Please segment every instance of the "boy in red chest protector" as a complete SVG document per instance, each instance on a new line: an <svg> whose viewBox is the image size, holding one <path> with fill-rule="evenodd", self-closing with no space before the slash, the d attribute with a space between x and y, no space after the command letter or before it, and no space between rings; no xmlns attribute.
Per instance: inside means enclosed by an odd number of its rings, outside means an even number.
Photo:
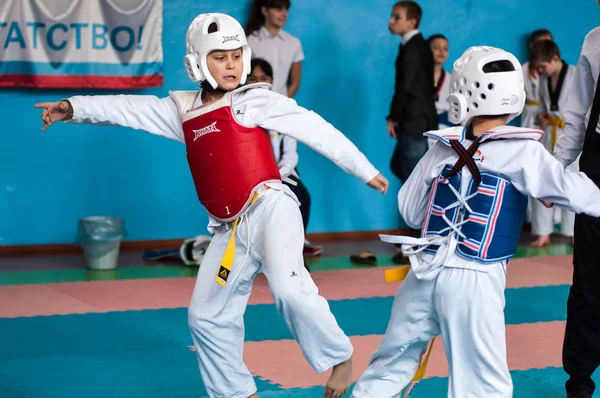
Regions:
<svg viewBox="0 0 600 398"><path fill-rule="evenodd" d="M302 219L295 196L282 182L266 130L275 130L299 140L330 159L347 172L352 173L372 187L385 193L389 183L344 135L316 114L298 106L295 101L269 90L268 85L256 84L242 87L250 70L250 52L243 29L235 19L223 14L201 14L193 21L187 32L187 52L184 61L189 78L201 85L202 91L174 91L166 98L132 95L108 96L77 96L58 102L36 104L42 109L43 130L56 121L126 126L186 143L188 161L199 199L210 215L209 231L214 235L200 267L189 310L188 323L196 348L202 379L210 397L229 398L256 397L256 385L242 358L244 338L244 315L254 278L260 271L266 276L278 310L299 343L306 358L315 371L320 373L333 368L325 390L325 397L341 397L350 387L353 349L348 337L342 331L303 265L302 249L304 240Z"/></svg>

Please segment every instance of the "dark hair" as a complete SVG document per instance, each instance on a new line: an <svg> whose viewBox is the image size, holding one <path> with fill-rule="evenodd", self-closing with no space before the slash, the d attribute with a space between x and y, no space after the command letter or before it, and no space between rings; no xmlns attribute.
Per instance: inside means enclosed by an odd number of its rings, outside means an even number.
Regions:
<svg viewBox="0 0 600 398"><path fill-rule="evenodd" d="M474 117L474 119L485 120L491 120L502 119L510 117L511 114L502 114L500 115L479 115Z"/></svg>
<svg viewBox="0 0 600 398"><path fill-rule="evenodd" d="M257 31L264 25L265 21L264 16L261 11L262 7L269 9L273 8L278 9L285 8L286 10L290 8L291 4L290 0L254 0L251 8L249 17L246 28L246 35L248 36Z"/></svg>
<svg viewBox="0 0 600 398"><path fill-rule="evenodd" d="M542 37L546 36L550 36L551 40L553 40L553 36L549 30L545 28L535 29L529 36L528 45L529 52L530 52L535 42L539 41ZM529 62L528 67L528 71L530 76L535 76L535 68L532 62ZM531 57L531 52L530 55Z"/></svg>
<svg viewBox="0 0 600 398"><path fill-rule="evenodd" d="M427 40L427 42L430 46L434 40L439 39L443 39L447 41L448 43L448 39L443 35L441 34L432 34Z"/></svg>
<svg viewBox="0 0 600 398"><path fill-rule="evenodd" d="M422 10L420 6L416 2L409 0L403 0L394 4L393 8L397 8L397 7L405 9L407 17L407 19L415 19L416 21L415 28L418 28L422 17Z"/></svg>
<svg viewBox="0 0 600 398"><path fill-rule="evenodd" d="M265 74L271 78L273 78L273 70L271 64L267 61L261 58L256 58L251 60L250 74L256 67L260 67L262 69Z"/></svg>
<svg viewBox="0 0 600 398"><path fill-rule="evenodd" d="M543 29L538 29L533 31L530 35L529 38L529 45L530 47L537 41L541 38L545 36L550 36L551 40L553 37L551 33L548 29L542 28Z"/></svg>
<svg viewBox="0 0 600 398"><path fill-rule="evenodd" d="M540 40L535 42L531 49L530 54L530 63L535 64L541 62L548 62L552 60L554 56L559 58L561 57L559 48L556 43L551 40Z"/></svg>

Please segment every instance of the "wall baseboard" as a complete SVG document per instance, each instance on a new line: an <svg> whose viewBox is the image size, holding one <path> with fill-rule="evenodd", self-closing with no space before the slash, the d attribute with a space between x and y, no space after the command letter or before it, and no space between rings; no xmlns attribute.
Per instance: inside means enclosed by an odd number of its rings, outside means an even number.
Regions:
<svg viewBox="0 0 600 398"><path fill-rule="evenodd" d="M379 234L402 235L408 235L411 231L408 229L392 229L388 230L364 231L334 232L336 233L310 233L305 237L310 241L320 242L343 241L366 240L379 240Z"/></svg>
<svg viewBox="0 0 600 398"><path fill-rule="evenodd" d="M83 251L82 247L72 244L42 244L38 245L22 245L0 246L0 256L39 255L54 255L80 253ZM334 232L332 233L319 233L307 234L307 239L312 242L352 241L357 240L375 240L379 239L379 234L408 235L409 229L394 229L392 230L366 231ZM180 239L154 240L130 241L125 241L121 243L121 250L134 250L138 251L149 250L160 250L178 248L185 238Z"/></svg>
<svg viewBox="0 0 600 398"><path fill-rule="evenodd" d="M79 246L72 244L41 244L39 245L22 245L0 246L0 256L39 255L56 255L65 254L82 253L83 249ZM390 230L362 231L336 232L326 233L311 233L307 234L307 239L312 243L340 241L378 240L380 234L403 235L409 235L410 229L392 229ZM153 240L131 241L124 241L121 245L121 250L134 250L138 251L149 250L161 250L178 248L184 239ZM531 228L531 224L527 223L523 225L523 232L530 232Z"/></svg>

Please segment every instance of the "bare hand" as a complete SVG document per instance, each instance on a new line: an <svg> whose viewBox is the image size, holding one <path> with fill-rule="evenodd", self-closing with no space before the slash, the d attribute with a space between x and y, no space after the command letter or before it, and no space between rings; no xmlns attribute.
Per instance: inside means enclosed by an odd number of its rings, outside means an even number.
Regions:
<svg viewBox="0 0 600 398"><path fill-rule="evenodd" d="M380 191L384 194L386 194L389 184L388 180L381 174L378 174L377 176L368 182L369 186Z"/></svg>
<svg viewBox="0 0 600 398"><path fill-rule="evenodd" d="M544 206L548 208L552 208L554 205L553 203L548 201L542 200L539 201L544 205Z"/></svg>
<svg viewBox="0 0 600 398"><path fill-rule="evenodd" d="M387 132L392 138L396 138L397 136L395 130L396 126L397 128L397 123L391 120L388 120L387 127Z"/></svg>
<svg viewBox="0 0 600 398"><path fill-rule="evenodd" d="M59 102L47 102L39 103L34 105L35 108L44 108L41 117L44 123L41 129L43 131L48 127L55 122L60 121L71 119L73 112L70 102L64 100Z"/></svg>
<svg viewBox="0 0 600 398"><path fill-rule="evenodd" d="M544 112L540 113L536 117L538 125L542 128L544 128L549 125L548 114Z"/></svg>

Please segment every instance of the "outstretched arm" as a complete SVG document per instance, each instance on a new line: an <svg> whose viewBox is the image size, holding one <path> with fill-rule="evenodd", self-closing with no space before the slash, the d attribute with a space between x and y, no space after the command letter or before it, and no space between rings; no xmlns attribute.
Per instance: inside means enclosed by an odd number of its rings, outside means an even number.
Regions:
<svg viewBox="0 0 600 398"><path fill-rule="evenodd" d="M115 95L111 96L75 96L59 102L50 102L38 103L34 107L44 109L41 116L44 123L43 130L58 121L63 121L76 124L88 124L122 126L144 131L179 141L184 142L183 132L177 104L170 97L161 99L154 96L128 95Z"/></svg>
<svg viewBox="0 0 600 398"><path fill-rule="evenodd" d="M234 106L244 108L246 113L243 120L250 124L279 132L300 141L334 162L345 171L356 176L374 188L380 190L385 193L389 183L346 136L317 114L297 105L294 100L268 90L260 89L253 89L244 92L234 100Z"/></svg>
<svg viewBox="0 0 600 398"><path fill-rule="evenodd" d="M528 155L522 159L519 171L519 165L515 163L508 174L517 189L537 199L547 202L553 203L576 213L581 213L600 218L600 190L583 172L572 172L564 168L563 164L557 160L538 142L530 142L522 151Z"/></svg>

